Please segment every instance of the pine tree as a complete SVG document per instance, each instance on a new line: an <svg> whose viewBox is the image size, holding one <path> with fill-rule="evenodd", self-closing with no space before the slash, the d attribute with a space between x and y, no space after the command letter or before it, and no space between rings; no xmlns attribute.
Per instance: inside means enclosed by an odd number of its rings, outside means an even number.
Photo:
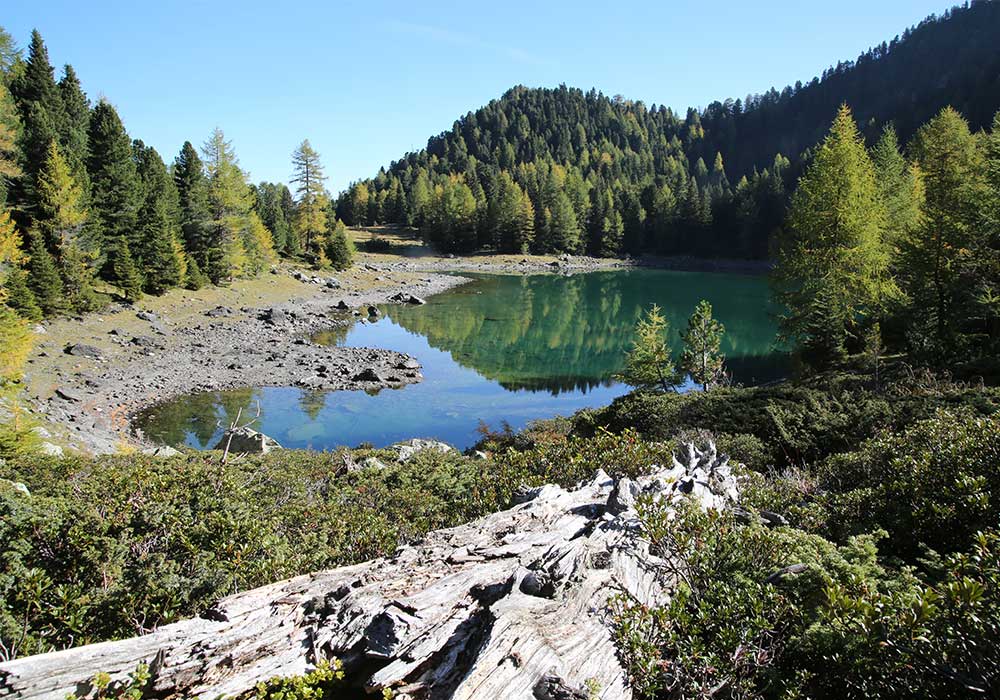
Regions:
<svg viewBox="0 0 1000 700"><path fill-rule="evenodd" d="M88 137L89 143L88 170L91 182L91 202L94 216L99 224L104 249L109 250L117 245L120 237L135 242L137 217L142 203L142 188L137 173L131 142L114 107L102 100L96 105L91 114Z"/></svg>
<svg viewBox="0 0 1000 700"><path fill-rule="evenodd" d="M320 156L311 146L308 140L304 140L292 154L293 172L292 183L296 184L296 213L294 225L298 238L303 242L306 254L315 258L318 251L323 247L327 221L326 213L328 202L324 188L325 177L320 161Z"/></svg>
<svg viewBox="0 0 1000 700"><path fill-rule="evenodd" d="M75 178L81 185L85 193L90 189L87 179L86 163L88 152L88 136L90 117L90 103L82 88L74 69L71 65L65 65L63 78L59 81L58 86L65 116L60 135L60 143Z"/></svg>
<svg viewBox="0 0 1000 700"><path fill-rule="evenodd" d="M135 244L129 247L138 267L144 271L144 292L158 295L180 284L183 278L184 261L176 246L177 225L170 212L170 200L174 186L163 162L156 150L146 146L139 140L133 144L137 166L137 173L143 186L144 200L139 214Z"/></svg>
<svg viewBox="0 0 1000 700"><path fill-rule="evenodd" d="M45 244L43 235L37 230L28 235L30 240L28 269L29 277L29 286L34 295L38 305L46 316L54 315L65 311L67 308L62 281L54 261Z"/></svg>
<svg viewBox="0 0 1000 700"><path fill-rule="evenodd" d="M681 378L674 364L671 351L667 339L669 335L669 324L658 306L653 304L644 317L640 318L635 327L633 347L627 355L624 368L618 376L620 380L638 389L667 391L680 383Z"/></svg>
<svg viewBox="0 0 1000 700"><path fill-rule="evenodd" d="M721 352L721 342L725 332L724 326L712 317L712 306L707 300L701 300L688 322L687 328L680 332L684 345L679 366L691 376L694 381L702 386L704 392L724 380L724 358Z"/></svg>
<svg viewBox="0 0 1000 700"><path fill-rule="evenodd" d="M175 186L178 193L182 234L186 251L201 273L201 266L206 264L211 243L211 219L208 200L208 186L203 164L194 146L189 142L185 142L174 163L173 172Z"/></svg>
<svg viewBox="0 0 1000 700"><path fill-rule="evenodd" d="M100 296L95 292L93 272L90 263L90 259L75 240L70 240L62 247L59 262L59 269L67 307L76 313L82 313L97 310L100 306Z"/></svg>
<svg viewBox="0 0 1000 700"><path fill-rule="evenodd" d="M347 270L353 262L354 246L350 239L345 225L338 219L326 236L326 255L332 267L337 270Z"/></svg>
<svg viewBox="0 0 1000 700"><path fill-rule="evenodd" d="M294 220L295 211L294 200L290 190L282 183L279 187L279 204L283 219L287 226L286 243L284 249L284 254L290 257L296 257L302 255L304 251L303 243L292 227L292 223Z"/></svg>
<svg viewBox="0 0 1000 700"><path fill-rule="evenodd" d="M116 243L111 254L112 281L119 287L125 300L129 302L138 301L142 296L143 281L140 273L132 257L127 240L124 236L120 236Z"/></svg>
<svg viewBox="0 0 1000 700"><path fill-rule="evenodd" d="M827 309L830 323L852 325L857 315L876 312L897 290L888 274L889 254L884 242L885 211L876 183L875 170L847 105L840 109L828 135L818 149L814 161L801 179L791 205L788 218L789 227L782 241L772 278L777 298L786 310L779 322L785 337L794 340L801 348L820 339L808 337L817 324L816 310ZM843 334L837 330L822 336L837 343ZM841 348L829 348L825 355L834 356L841 352ZM821 307L815 302L821 294L824 298Z"/></svg>
<svg viewBox="0 0 1000 700"><path fill-rule="evenodd" d="M10 86L24 120L23 147L29 182L33 183L35 175L43 162L49 143L54 139L58 139L65 129L66 118L61 96L54 78L54 71L49 59L47 49L38 31L33 30L24 68Z"/></svg>
<svg viewBox="0 0 1000 700"><path fill-rule="evenodd" d="M18 313L20 317L30 321L38 321L42 319L43 313L36 300L28 284L28 279L23 269L18 265L11 265L7 272L0 290L6 297L5 304Z"/></svg>

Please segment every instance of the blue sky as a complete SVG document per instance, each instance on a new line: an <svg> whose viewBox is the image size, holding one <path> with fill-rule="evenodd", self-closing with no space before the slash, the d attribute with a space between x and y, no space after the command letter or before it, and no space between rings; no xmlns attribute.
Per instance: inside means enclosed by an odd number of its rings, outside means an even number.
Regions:
<svg viewBox="0 0 1000 700"><path fill-rule="evenodd" d="M591 2L587 0L549 0L489 2L370 2L306 0L278 2L79 1L5 0L0 23L25 47L32 28L41 30L54 65L73 63L90 97L104 96L116 105L131 135L157 148L169 163L186 139L200 146L216 125L224 129L253 180L287 181L290 176L290 153L304 137L321 153L334 193L407 152L424 146L428 137L449 128L455 119L499 96L512 85L594 87L609 94L683 109L807 80L838 60L846 60L950 5L949 0L841 0L837 3L768 0L700 2Z"/></svg>

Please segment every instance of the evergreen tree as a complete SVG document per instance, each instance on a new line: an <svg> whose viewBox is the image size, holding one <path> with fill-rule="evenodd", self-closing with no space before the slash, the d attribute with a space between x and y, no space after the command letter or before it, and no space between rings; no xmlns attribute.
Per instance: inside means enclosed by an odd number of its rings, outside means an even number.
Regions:
<svg viewBox="0 0 1000 700"><path fill-rule="evenodd" d="M970 279L969 251L975 248L982 230L977 226L980 206L984 198L984 163L977 139L969 130L967 122L953 109L947 108L918 131L910 149L923 175L926 193L922 224L916 234L905 243L906 290L912 300L911 317L929 322L922 328L916 326L911 334L911 345L917 353L941 361L952 356L959 348L959 338L974 306L975 285Z"/></svg>
<svg viewBox="0 0 1000 700"><path fill-rule="evenodd" d="M283 184L278 186L280 190L279 203L283 218L287 226L286 244L283 252L290 257L296 257L302 255L304 251L303 243L294 230L292 226L295 214L295 208L293 196L287 186Z"/></svg>
<svg viewBox="0 0 1000 700"><path fill-rule="evenodd" d="M37 230L30 234L28 273L29 286L34 295L38 305L46 316L54 315L65 311L67 307L61 278L54 261L45 244L43 235Z"/></svg>
<svg viewBox="0 0 1000 700"><path fill-rule="evenodd" d="M173 172L175 186L178 193L182 234L186 250L199 271L203 273L202 266L207 264L211 242L211 218L208 199L208 185L203 164L194 146L189 142L185 142L174 163Z"/></svg>
<svg viewBox="0 0 1000 700"><path fill-rule="evenodd" d="M975 315L983 318L988 342L984 350L993 357L1000 355L1000 110L994 117L991 133L984 139L985 168L984 172L986 199L981 211L981 223L983 234L978 237L973 254L973 278L976 282L974 302L976 306Z"/></svg>
<svg viewBox="0 0 1000 700"><path fill-rule="evenodd" d="M111 249L121 237L135 243L137 232L137 215L142 202L142 191L133 156L132 144L115 109L107 102L102 100L96 105L91 114L88 139L89 143L88 170L91 182L91 201L95 218L99 224L104 248Z"/></svg>
<svg viewBox="0 0 1000 700"><path fill-rule="evenodd" d="M19 164L20 154L19 141L22 129L21 122L13 99L4 83L0 80L0 212L5 209L9 185L13 180L21 175L21 170Z"/></svg>
<svg viewBox="0 0 1000 700"><path fill-rule="evenodd" d="M212 283L201 270L195 258L188 255L186 262L186 273L184 281L185 288L191 290L197 290Z"/></svg>
<svg viewBox="0 0 1000 700"><path fill-rule="evenodd" d="M828 135L819 148L811 165L801 179L791 205L788 230L782 241L773 277L775 292L785 311L779 323L785 337L796 341L800 348L818 342L820 338L814 336L816 323L825 321L815 316L817 310L825 310L832 331L821 336L836 342L850 331L857 316L878 310L887 298L897 292L887 273L889 258L883 239L885 210L877 188L874 168L847 105L841 107ZM843 348L829 348L825 354L831 356L839 355ZM824 304L816 304L821 296Z"/></svg>
<svg viewBox="0 0 1000 700"><path fill-rule="evenodd" d="M612 211L609 215L605 216L602 222L600 247L599 254L608 257L617 257L621 251L624 233L624 226L622 218L618 211Z"/></svg>
<svg viewBox="0 0 1000 700"><path fill-rule="evenodd" d="M142 296L143 281L139 270L136 266L130 251L127 239L121 235L115 245L111 254L112 281L118 286L125 300L129 302L138 301Z"/></svg>
<svg viewBox="0 0 1000 700"><path fill-rule="evenodd" d="M82 313L97 310L100 306L100 298L94 287L94 278L89 256L83 251L76 240L70 240L63 246L59 259L59 270L63 285L63 289L67 307L76 313Z"/></svg>
<svg viewBox="0 0 1000 700"><path fill-rule="evenodd" d="M296 213L294 224L297 236L302 241L306 254L316 258L316 252L324 247L324 235L327 228L327 212L328 200L325 194L324 183L326 179L320 161L319 155L311 146L308 140L304 140L292 154L293 172L292 183L296 184Z"/></svg>
<svg viewBox="0 0 1000 700"><path fill-rule="evenodd" d="M618 377L622 381L639 389L668 391L682 381L674 364L668 341L669 323L655 303L636 324L634 345L626 357L625 367Z"/></svg>
<svg viewBox="0 0 1000 700"><path fill-rule="evenodd" d="M571 202L565 193L560 191L555 198L550 217L548 236L553 251L576 253L581 247L581 231Z"/></svg>
<svg viewBox="0 0 1000 700"><path fill-rule="evenodd" d="M696 383L700 384L705 391L721 382L724 378L724 357L721 352L721 342L725 332L724 326L712 317L712 305L707 301L701 300L688 322L688 327L680 333L684 346L680 361L680 368L688 373Z"/></svg>
<svg viewBox="0 0 1000 700"><path fill-rule="evenodd" d="M11 265L7 272L0 290L6 297L5 304L15 311L21 318L32 321L38 321L42 319L43 313L36 300L34 294L29 287L27 277L23 269L18 265Z"/></svg>
<svg viewBox="0 0 1000 700"><path fill-rule="evenodd" d="M20 110L24 123L23 141L24 161L29 179L29 189L42 163L49 144L53 139L58 139L65 129L65 114L61 96L55 81L53 68L49 60L47 49L38 31L33 30L24 68L11 84L11 89Z"/></svg>
<svg viewBox="0 0 1000 700"><path fill-rule="evenodd" d="M255 210L265 225L271 233L276 251L286 255L290 255L290 231L281 202L284 190L288 191L283 185L261 182L256 189L256 195Z"/></svg>
<svg viewBox="0 0 1000 700"><path fill-rule="evenodd" d="M85 193L90 189L87 179L86 163L88 152L88 135L90 119L90 103L82 88L74 69L71 65L65 65L64 74L58 84L59 91L65 117L60 134L60 143L74 176L81 185Z"/></svg>
<svg viewBox="0 0 1000 700"><path fill-rule="evenodd" d="M137 232L134 245L129 246L139 268L144 271L144 292L158 295L180 284L183 278L184 259L176 243L178 232L176 223L170 212L170 200L174 186L163 162L156 150L146 146L139 140L133 144L137 166L137 174L142 184L144 196L138 219Z"/></svg>
<svg viewBox="0 0 1000 700"><path fill-rule="evenodd" d="M326 236L326 255L332 267L337 270L344 270L349 269L353 261L354 249L345 225L340 220L335 220L335 224Z"/></svg>
<svg viewBox="0 0 1000 700"><path fill-rule="evenodd" d="M247 217L246 223L241 232L241 245L244 255L242 274L252 276L258 275L277 261L271 234L255 211L250 211Z"/></svg>

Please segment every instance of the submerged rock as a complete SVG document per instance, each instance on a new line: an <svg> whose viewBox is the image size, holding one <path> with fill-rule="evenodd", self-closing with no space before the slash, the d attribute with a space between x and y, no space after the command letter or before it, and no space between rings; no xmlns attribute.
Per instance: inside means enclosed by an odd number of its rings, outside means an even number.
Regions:
<svg viewBox="0 0 1000 700"><path fill-rule="evenodd" d="M246 453L265 454L275 449L281 449L281 445L271 437L247 427L244 427L226 431L213 449L218 450L226 450L228 445L229 453Z"/></svg>

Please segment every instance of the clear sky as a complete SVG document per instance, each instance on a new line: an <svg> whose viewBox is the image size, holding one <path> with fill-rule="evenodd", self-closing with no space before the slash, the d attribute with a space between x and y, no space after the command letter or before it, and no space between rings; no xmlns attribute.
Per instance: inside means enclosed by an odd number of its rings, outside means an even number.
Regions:
<svg viewBox="0 0 1000 700"><path fill-rule="evenodd" d="M841 0L835 4L804 0L718 0L714 2L549 0L363 2L336 0L234 1L120 0L4 0L0 23L25 47L33 27L43 34L54 66L73 63L90 98L105 96L117 107L131 135L157 148L170 163L186 139L200 146L215 126L223 128L253 180L288 181L292 149L306 137L321 154L334 193L407 152L424 146L428 137L450 128L455 119L497 97L516 84L551 87L563 84L682 109L810 79L835 62L855 58L861 51L954 4L951 0Z"/></svg>

